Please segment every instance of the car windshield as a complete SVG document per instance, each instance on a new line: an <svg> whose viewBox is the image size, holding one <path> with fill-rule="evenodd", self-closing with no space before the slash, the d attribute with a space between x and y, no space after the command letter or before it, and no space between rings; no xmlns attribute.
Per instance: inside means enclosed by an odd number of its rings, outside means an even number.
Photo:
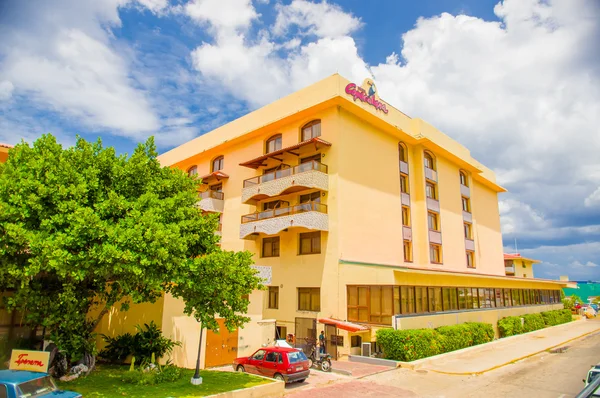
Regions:
<svg viewBox="0 0 600 398"><path fill-rule="evenodd" d="M291 364L300 362L308 360L306 356L303 352L299 351L294 351L296 352L288 352L287 355L288 359Z"/></svg>
<svg viewBox="0 0 600 398"><path fill-rule="evenodd" d="M589 384L590 383L600 374L600 371L591 371L590 373L589 371L587 383Z"/></svg>
<svg viewBox="0 0 600 398"><path fill-rule="evenodd" d="M48 393L49 392L57 390L57 388L52 379L48 376L46 376L26 382L18 384L17 389L17 398L29 398L38 397Z"/></svg>

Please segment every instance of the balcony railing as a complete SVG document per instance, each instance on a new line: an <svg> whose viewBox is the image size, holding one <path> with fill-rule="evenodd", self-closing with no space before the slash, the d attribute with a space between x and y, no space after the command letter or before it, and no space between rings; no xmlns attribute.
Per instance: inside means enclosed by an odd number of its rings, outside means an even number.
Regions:
<svg viewBox="0 0 600 398"><path fill-rule="evenodd" d="M198 194L199 198L204 199L208 199L210 198L219 200L223 200L224 196L223 192L209 190L207 191L201 192Z"/></svg>
<svg viewBox="0 0 600 398"><path fill-rule="evenodd" d="M430 210L440 213L440 205L438 200L431 198L427 197L429 198L426 198L427 209Z"/></svg>
<svg viewBox="0 0 600 398"><path fill-rule="evenodd" d="M412 240L412 230L410 226L403 226L402 231L403 229L403 240L413 241Z"/></svg>
<svg viewBox="0 0 600 398"><path fill-rule="evenodd" d="M474 240L466 238L465 241L465 246L466 250L473 251L475 250Z"/></svg>
<svg viewBox="0 0 600 398"><path fill-rule="evenodd" d="M244 188L264 183L270 181L313 170L320 171L324 173L328 173L328 166L317 161L313 160L308 162L292 167L275 171L259 176L244 180L243 186Z"/></svg>
<svg viewBox="0 0 600 398"><path fill-rule="evenodd" d="M432 181L437 182L437 172L434 170L428 167L425 167L425 175L426 179L428 179Z"/></svg>
<svg viewBox="0 0 600 398"><path fill-rule="evenodd" d="M463 210L462 215L463 213L463 221L467 222L472 223L472 213L468 212Z"/></svg>
<svg viewBox="0 0 600 398"><path fill-rule="evenodd" d="M402 205L409 206L410 206L410 196L408 193L402 192L401 193L401 201Z"/></svg>
<svg viewBox="0 0 600 398"><path fill-rule="evenodd" d="M242 224L268 219L313 211L327 214L327 206L317 202L308 202L292 206L278 208L242 216L241 221Z"/></svg>
<svg viewBox="0 0 600 398"><path fill-rule="evenodd" d="M460 187L461 195L468 198L470 197L470 188L467 186L461 184Z"/></svg>

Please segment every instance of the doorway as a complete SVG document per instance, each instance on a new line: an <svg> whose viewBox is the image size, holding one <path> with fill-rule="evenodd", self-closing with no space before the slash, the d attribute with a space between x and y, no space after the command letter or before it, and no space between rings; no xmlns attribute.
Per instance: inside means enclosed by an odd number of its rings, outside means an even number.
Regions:
<svg viewBox="0 0 600 398"><path fill-rule="evenodd" d="M231 364L237 356L238 340L238 328L231 333L226 327L223 319L218 319L219 329L219 333L207 330L206 343L206 347L205 368L213 367Z"/></svg>

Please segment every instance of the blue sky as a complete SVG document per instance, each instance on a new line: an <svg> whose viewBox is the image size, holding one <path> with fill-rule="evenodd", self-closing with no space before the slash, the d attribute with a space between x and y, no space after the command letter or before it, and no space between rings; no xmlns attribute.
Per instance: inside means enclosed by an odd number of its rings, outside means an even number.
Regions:
<svg viewBox="0 0 600 398"><path fill-rule="evenodd" d="M573 279L600 279L600 165L597 154L600 147L600 55L595 47L600 39L600 6L596 0L470 0L466 1L344 0L327 2L302 0L29 0L5 0L0 3L0 133L0 142L32 141L44 132L52 132L66 145L73 143L76 133L93 140L98 136L121 152L130 152L136 143L154 134L162 152L336 72L358 82L372 72L382 98L410 115L423 118L468 147L476 158L496 171L499 182L511 191L501 196L500 206L506 251L511 251L517 238L520 253L543 260L536 268L536 276L552 278L567 274Z"/></svg>

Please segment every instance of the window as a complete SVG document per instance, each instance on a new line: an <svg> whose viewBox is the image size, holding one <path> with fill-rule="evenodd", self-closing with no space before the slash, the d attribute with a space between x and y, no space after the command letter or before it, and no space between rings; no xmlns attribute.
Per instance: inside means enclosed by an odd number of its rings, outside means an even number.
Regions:
<svg viewBox="0 0 600 398"><path fill-rule="evenodd" d="M281 134L278 134L273 136L266 141L266 153L270 153L281 149L282 147L282 138Z"/></svg>
<svg viewBox="0 0 600 398"><path fill-rule="evenodd" d="M262 350L262 349L258 351L251 357L251 359L259 361L261 361L264 359L266 352L266 350Z"/></svg>
<svg viewBox="0 0 600 398"><path fill-rule="evenodd" d="M269 286L269 290L268 307L270 309L278 309L279 293L279 287L277 286Z"/></svg>
<svg viewBox="0 0 600 398"><path fill-rule="evenodd" d="M364 286L348 286L347 290L348 298L348 321L368 322L369 317L368 298L368 287Z"/></svg>
<svg viewBox="0 0 600 398"><path fill-rule="evenodd" d="M464 234L466 239L472 240L472 225L469 223L464 223Z"/></svg>
<svg viewBox="0 0 600 398"><path fill-rule="evenodd" d="M404 261L407 262L412 262L412 245L411 241L405 240L404 239L403 245L404 257Z"/></svg>
<svg viewBox="0 0 600 398"><path fill-rule="evenodd" d="M429 308L430 312L443 312L442 303L442 287L428 287Z"/></svg>
<svg viewBox="0 0 600 398"><path fill-rule="evenodd" d="M415 304L414 287L410 286L401 286L400 293L401 291L401 314L410 314L415 313Z"/></svg>
<svg viewBox="0 0 600 398"><path fill-rule="evenodd" d="M502 289L495 289L495 301L496 307L503 307L504 305L503 294Z"/></svg>
<svg viewBox="0 0 600 398"><path fill-rule="evenodd" d="M408 162L407 150L406 146L402 143L399 143L399 160L406 163Z"/></svg>
<svg viewBox="0 0 600 398"><path fill-rule="evenodd" d="M362 347L362 340L361 336L351 336L351 348Z"/></svg>
<svg viewBox="0 0 600 398"><path fill-rule="evenodd" d="M472 251L466 251L466 257L467 267L470 268L475 268L474 252Z"/></svg>
<svg viewBox="0 0 600 398"><path fill-rule="evenodd" d="M193 166L189 168L187 172L188 176L193 177L197 176L198 172L197 170L197 166Z"/></svg>
<svg viewBox="0 0 600 398"><path fill-rule="evenodd" d="M410 209L406 206L402 206L402 224L405 226L410 226Z"/></svg>
<svg viewBox="0 0 600 398"><path fill-rule="evenodd" d="M469 309L468 304L467 306L467 301L468 293L467 295L468 288L458 288L458 302L459 310Z"/></svg>
<svg viewBox="0 0 600 398"><path fill-rule="evenodd" d="M289 202L285 201L277 200L273 201L263 203L263 211L271 210L279 208L288 207L289 207Z"/></svg>
<svg viewBox="0 0 600 398"><path fill-rule="evenodd" d="M298 288L298 311L312 311L316 312L320 311L320 288Z"/></svg>
<svg viewBox="0 0 600 398"><path fill-rule="evenodd" d="M435 170L435 163L433 157L430 153L426 152L424 154L424 166L430 169Z"/></svg>
<svg viewBox="0 0 600 398"><path fill-rule="evenodd" d="M512 297L510 289L504 289L504 306L506 307L510 307L513 305L512 302Z"/></svg>
<svg viewBox="0 0 600 398"><path fill-rule="evenodd" d="M222 156L218 156L220 157L215 158L212 163L212 172L214 172L222 170L224 167L224 157Z"/></svg>
<svg viewBox="0 0 600 398"><path fill-rule="evenodd" d="M271 237L269 238L263 238L262 243L262 257L279 257L280 253L280 237Z"/></svg>
<svg viewBox="0 0 600 398"><path fill-rule="evenodd" d="M320 202L321 194L322 193L319 191L308 194L302 195L300 197L300 204L304 203L315 202Z"/></svg>
<svg viewBox="0 0 600 398"><path fill-rule="evenodd" d="M370 296L370 307L369 322L379 324L385 324L390 325L392 324L393 308L393 293L392 286L369 286Z"/></svg>
<svg viewBox="0 0 600 398"><path fill-rule="evenodd" d="M264 361L267 362L277 363L280 355L280 353L272 351L271 351L266 354Z"/></svg>
<svg viewBox="0 0 600 398"><path fill-rule="evenodd" d="M416 313L425 313L429 312L428 301L427 288L418 286L414 288L415 290Z"/></svg>
<svg viewBox="0 0 600 398"><path fill-rule="evenodd" d="M430 261L433 263L440 263L442 262L441 251L441 246L436 244L430 244Z"/></svg>
<svg viewBox="0 0 600 398"><path fill-rule="evenodd" d="M443 301L443 309L444 311L448 311L457 310L458 308L457 293L457 289L455 288L444 288L442 289Z"/></svg>
<svg viewBox="0 0 600 398"><path fill-rule="evenodd" d="M343 348L343 336L339 335L331 335L330 338L331 344L335 346L342 346Z"/></svg>
<svg viewBox="0 0 600 398"><path fill-rule="evenodd" d="M471 308L476 309L480 308L478 292L478 289L476 288L470 288L470 295L468 291L467 293L471 300Z"/></svg>
<svg viewBox="0 0 600 398"><path fill-rule="evenodd" d="M299 254L303 255L308 254L317 254L321 253L321 232L312 232L310 233L300 233Z"/></svg>
<svg viewBox="0 0 600 398"><path fill-rule="evenodd" d="M222 192L222 184L218 184L210 186L210 190L216 192Z"/></svg>
<svg viewBox="0 0 600 398"><path fill-rule="evenodd" d="M300 164L308 163L314 161L321 163L320 162L321 158L321 154L317 154L312 156L306 157L301 159Z"/></svg>
<svg viewBox="0 0 600 398"><path fill-rule="evenodd" d="M409 193L408 187L409 188L408 182L408 178L406 175L402 174L400 174L400 178L401 192L404 193Z"/></svg>
<svg viewBox="0 0 600 398"><path fill-rule="evenodd" d="M428 226L429 230L437 231L441 230L439 228L439 223L438 214L432 212L428 212Z"/></svg>
<svg viewBox="0 0 600 398"><path fill-rule="evenodd" d="M468 187L468 180L466 174L464 172L460 171L460 181L461 185Z"/></svg>
<svg viewBox="0 0 600 398"><path fill-rule="evenodd" d="M470 213L471 211L470 202L469 198L463 197L462 198L462 207L463 211Z"/></svg>
<svg viewBox="0 0 600 398"><path fill-rule="evenodd" d="M316 137L319 137L321 134L321 121L319 120L315 120L308 123L303 127L302 126L301 135L301 139L302 141L306 141Z"/></svg>
<svg viewBox="0 0 600 398"><path fill-rule="evenodd" d="M436 189L435 185L433 183L427 182L426 185L426 196L429 198L437 200Z"/></svg>

